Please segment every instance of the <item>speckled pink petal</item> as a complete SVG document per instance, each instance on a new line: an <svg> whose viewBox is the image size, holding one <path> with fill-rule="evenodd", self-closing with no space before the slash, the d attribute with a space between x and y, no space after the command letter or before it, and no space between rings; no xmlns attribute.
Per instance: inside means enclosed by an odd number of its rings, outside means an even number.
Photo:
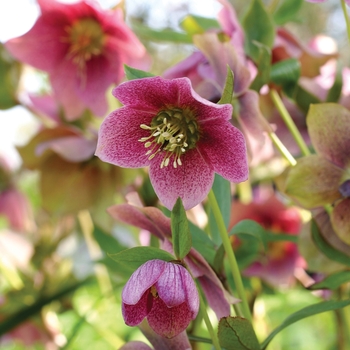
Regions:
<svg viewBox="0 0 350 350"><path fill-rule="evenodd" d="M169 308L180 305L184 302L188 303L191 314L192 319L197 315L199 307L199 299L197 289L195 284L191 276L187 270L182 266L178 264L171 263L167 263L166 268L163 273L158 280L155 285L159 296Z"/></svg>
<svg viewBox="0 0 350 350"><path fill-rule="evenodd" d="M103 122L100 128L96 154L101 160L118 166L125 167L134 168L146 166L150 163L146 154L147 150L144 145L144 142L140 142L139 139L149 136L149 132L147 130L141 129L140 125L143 124L149 125L154 115L147 112L141 112L129 107L122 107L111 113Z"/></svg>
<svg viewBox="0 0 350 350"><path fill-rule="evenodd" d="M124 287L122 293L122 299L123 303L130 305L135 305L141 298L147 289L148 290L157 281L164 272L168 263L162 260L154 259L156 260L151 260L142 265L133 273L128 281Z"/></svg>
<svg viewBox="0 0 350 350"><path fill-rule="evenodd" d="M152 310L148 315L147 319L150 326L155 332L164 337L168 338L172 338L180 333L185 330L191 321L192 320L191 315L192 314L186 302L177 306L170 308L168 308L164 302L159 298L154 299Z"/></svg>
<svg viewBox="0 0 350 350"><path fill-rule="evenodd" d="M214 171L226 179L233 182L241 182L247 180L249 171L248 167L246 150L246 146L243 134L236 128L227 122L219 121L215 121L205 124L205 130L203 127L203 135L198 144L199 152L206 158L208 163L213 167Z"/></svg>
<svg viewBox="0 0 350 350"><path fill-rule="evenodd" d="M171 211L178 197L181 197L185 209L187 210L199 204L206 196L210 191L214 178L214 172L201 156L196 149L188 151L181 157L182 165L174 168L172 163L161 169L160 166L164 156L163 152L154 158L150 166L149 174L151 182L157 195L163 204Z"/></svg>
<svg viewBox="0 0 350 350"><path fill-rule="evenodd" d="M125 323L130 326L135 326L141 323L143 319L147 316L151 309L153 301L153 296L148 289L142 296L140 300L134 305L125 304L123 301L122 306L122 312Z"/></svg>
<svg viewBox="0 0 350 350"><path fill-rule="evenodd" d="M350 112L347 108L335 103L323 103L311 105L307 117L308 131L313 145L314 145L316 152L340 167L344 168L350 163Z"/></svg>

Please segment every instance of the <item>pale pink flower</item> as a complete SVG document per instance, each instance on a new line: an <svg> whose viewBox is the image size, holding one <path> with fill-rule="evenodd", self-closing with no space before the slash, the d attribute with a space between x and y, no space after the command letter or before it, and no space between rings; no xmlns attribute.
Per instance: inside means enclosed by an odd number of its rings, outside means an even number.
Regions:
<svg viewBox="0 0 350 350"><path fill-rule="evenodd" d="M9 52L17 59L38 69L48 72L54 92L64 109L68 120L75 120L87 108L100 117L107 112L106 91L110 85L119 83L123 76L123 64L135 66L146 70L147 61L145 48L124 22L121 10L102 10L98 3L92 0L81 1L73 4L65 4L52 0L38 0L41 10L41 14L30 31L19 37L10 40L4 44Z"/></svg>
<svg viewBox="0 0 350 350"><path fill-rule="evenodd" d="M145 317L153 330L160 335L168 338L172 338L186 329L189 324L197 315L199 308L199 298L195 283L187 270L182 265L155 259L157 260L151 260L142 265L134 272L125 286L122 293L122 310L125 323L130 326L135 326L140 324Z"/></svg>
<svg viewBox="0 0 350 350"><path fill-rule="evenodd" d="M218 105L205 100L193 91L189 78L182 78L169 80L158 77L133 80L123 83L114 89L113 93L125 106L111 113L102 123L99 133L96 155L104 161L123 167L135 168L149 166L150 180L159 198L167 208L171 209L180 196L186 209L190 209L202 201L208 193L212 185L215 172L232 182L238 182L245 181L248 176L248 170L245 141L241 132L230 123L232 112L232 106L228 104Z"/></svg>

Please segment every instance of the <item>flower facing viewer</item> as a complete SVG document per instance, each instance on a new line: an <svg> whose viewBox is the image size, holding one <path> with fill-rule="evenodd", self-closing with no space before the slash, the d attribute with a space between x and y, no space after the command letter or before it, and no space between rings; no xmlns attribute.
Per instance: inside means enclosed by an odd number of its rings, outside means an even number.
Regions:
<svg viewBox="0 0 350 350"><path fill-rule="evenodd" d="M155 332L164 337L171 338L177 335L186 329L189 324L197 315L199 307L199 299L197 290L194 282L188 271L181 265L160 260L150 260L141 266L134 272L124 288L122 294L122 310L125 323L130 326L135 326L140 324L142 320L146 317L150 326Z"/></svg>
<svg viewBox="0 0 350 350"><path fill-rule="evenodd" d="M5 43L6 49L17 59L38 69L48 72L55 95L64 108L67 120L73 120L78 118L85 108L90 108L95 115L102 116L107 112L107 105L105 94L110 85L119 83L124 75L123 68L124 63L145 69L149 60L145 58L146 50L137 38L124 22L121 10L102 10L96 1L80 1L73 4L66 4L53 0L38 0L41 14L31 30L22 36L10 40Z"/></svg>
<svg viewBox="0 0 350 350"><path fill-rule="evenodd" d="M123 83L113 90L114 96L119 99L124 106L110 114L101 125L96 153L102 160L119 166L134 168L150 166L150 178L153 186L158 196L165 206L171 209L180 196L186 209L193 207L202 201L208 193L212 185L215 172L232 182L238 182L245 181L248 176L248 170L245 141L241 132L230 123L232 112L232 106L228 104L222 105L213 104L199 96L192 88L189 78L182 78L169 80L159 77L143 78Z"/></svg>

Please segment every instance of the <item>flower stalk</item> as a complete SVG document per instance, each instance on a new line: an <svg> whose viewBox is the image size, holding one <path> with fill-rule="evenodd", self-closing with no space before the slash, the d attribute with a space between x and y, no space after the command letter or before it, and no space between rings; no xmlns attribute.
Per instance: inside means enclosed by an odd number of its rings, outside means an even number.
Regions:
<svg viewBox="0 0 350 350"><path fill-rule="evenodd" d="M242 301L242 313L245 318L252 322L252 318L248 303L243 285L241 276L236 258L233 251L232 247L223 218L221 213L213 190L211 190L208 196L209 202L212 208L215 219L217 223L222 241L229 263L235 285L237 290L238 296Z"/></svg>

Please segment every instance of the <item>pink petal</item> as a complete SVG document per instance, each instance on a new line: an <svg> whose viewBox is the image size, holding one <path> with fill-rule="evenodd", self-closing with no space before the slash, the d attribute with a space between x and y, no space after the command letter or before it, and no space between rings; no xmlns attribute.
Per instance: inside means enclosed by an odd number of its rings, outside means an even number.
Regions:
<svg viewBox="0 0 350 350"><path fill-rule="evenodd" d="M140 341L132 341L123 345L119 350L151 350L153 349L146 344Z"/></svg>
<svg viewBox="0 0 350 350"><path fill-rule="evenodd" d="M123 301L122 306L122 312L125 323L130 326L135 326L141 323L143 319L147 316L151 309L153 301L153 296L148 289L142 296L140 300L134 305L125 304Z"/></svg>
<svg viewBox="0 0 350 350"><path fill-rule="evenodd" d="M147 130L141 129L140 125L143 124L149 125L154 115L147 112L141 112L129 107L122 107L111 113L103 122L100 128L96 154L101 160L123 167L127 167L134 168L146 166L150 163L146 154L147 150L144 146L144 143L139 141L142 137L150 136Z"/></svg>
<svg viewBox="0 0 350 350"><path fill-rule="evenodd" d="M166 269L155 284L159 297L163 300L167 307L171 308L179 305L185 302L188 303L189 309L191 312L191 317L195 318L198 312L199 306L199 299L196 286L189 272L181 265L172 263L167 263Z"/></svg>
<svg viewBox="0 0 350 350"><path fill-rule="evenodd" d="M164 302L159 298L155 298L153 304L152 311L148 314L147 319L151 328L157 333L162 336L168 338L172 338L180 333L186 329L192 319L192 314L186 302L177 306L170 308L168 308Z"/></svg>
<svg viewBox="0 0 350 350"><path fill-rule="evenodd" d="M171 211L178 197L181 197L184 206L186 210L195 206L203 200L210 191L214 178L214 171L210 167L203 159L196 149L194 149L186 152L182 158L182 165L174 168L172 163L161 169L160 166L164 156L163 152L154 158L151 163L149 171L151 182L157 195L163 204Z"/></svg>
<svg viewBox="0 0 350 350"><path fill-rule="evenodd" d="M245 181L248 177L248 167L245 141L242 132L230 124L226 122L216 120L215 122L205 123L205 130L203 126L203 136L198 143L198 148L200 152L210 165L213 167L214 171L228 180L234 182L238 182Z"/></svg>
<svg viewBox="0 0 350 350"><path fill-rule="evenodd" d="M166 217L159 209L152 207L139 208L132 205L126 204L121 204L119 205L115 205L107 209L108 213L116 220L129 224L148 231L155 235L159 238L163 240L165 236L171 236L170 219Z"/></svg>
<svg viewBox="0 0 350 350"><path fill-rule="evenodd" d="M164 272L167 266L167 262L161 260L155 259L156 260L151 260L142 265L133 273L128 281L124 287L122 293L122 299L123 303L130 305L134 305L139 302L144 293L153 285L154 285L159 278Z"/></svg>

